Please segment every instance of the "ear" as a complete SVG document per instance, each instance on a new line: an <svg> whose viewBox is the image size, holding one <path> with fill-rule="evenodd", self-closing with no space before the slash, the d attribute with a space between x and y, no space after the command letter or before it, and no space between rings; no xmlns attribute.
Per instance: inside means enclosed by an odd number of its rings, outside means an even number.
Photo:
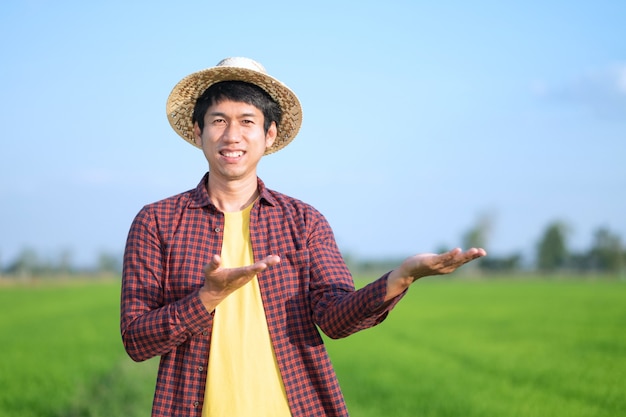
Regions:
<svg viewBox="0 0 626 417"><path fill-rule="evenodd" d="M266 149L272 146L277 136L277 130L276 123L272 122L265 136L265 141Z"/></svg>
<svg viewBox="0 0 626 417"><path fill-rule="evenodd" d="M194 141L196 145L201 147L202 145L202 132L197 122L194 122L193 129L194 137Z"/></svg>

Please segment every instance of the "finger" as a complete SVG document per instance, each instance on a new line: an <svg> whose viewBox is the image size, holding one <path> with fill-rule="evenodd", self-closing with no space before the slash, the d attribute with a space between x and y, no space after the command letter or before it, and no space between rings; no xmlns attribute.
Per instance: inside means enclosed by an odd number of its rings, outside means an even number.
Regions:
<svg viewBox="0 0 626 417"><path fill-rule="evenodd" d="M483 256L487 254L486 253L483 249L471 248L463 253L457 258L458 264L458 266L460 266L470 262Z"/></svg>
<svg viewBox="0 0 626 417"><path fill-rule="evenodd" d="M467 253L473 259L475 259L479 257L486 256L486 252L484 249L480 248L472 248L468 250Z"/></svg>
<svg viewBox="0 0 626 417"><path fill-rule="evenodd" d="M211 258L210 262L204 267L204 271L205 273L209 273L214 271L218 269L221 265L221 258L218 254L214 254Z"/></svg>
<svg viewBox="0 0 626 417"><path fill-rule="evenodd" d="M265 258L262 262L263 262L268 266L273 266L279 263L280 261L280 257L276 255L269 255L269 256Z"/></svg>
<svg viewBox="0 0 626 417"><path fill-rule="evenodd" d="M256 272L260 272L266 269L279 263L280 261L280 257L276 255L270 255L262 260L252 265L251 264L251 269Z"/></svg>
<svg viewBox="0 0 626 417"><path fill-rule="evenodd" d="M459 257L463 257L465 255L460 248L455 248L441 255L439 260L441 264L448 265L453 264L459 261Z"/></svg>
<svg viewBox="0 0 626 417"><path fill-rule="evenodd" d="M461 248L459 248L457 247L443 254L445 256L450 258L454 258L454 257L462 252Z"/></svg>

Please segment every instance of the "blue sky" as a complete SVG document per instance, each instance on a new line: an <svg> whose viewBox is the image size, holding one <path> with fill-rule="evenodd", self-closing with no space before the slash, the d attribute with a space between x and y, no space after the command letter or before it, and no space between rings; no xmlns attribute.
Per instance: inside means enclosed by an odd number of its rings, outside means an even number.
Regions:
<svg viewBox="0 0 626 417"><path fill-rule="evenodd" d="M92 2L7 0L0 7L0 135L0 262L6 263L27 246L50 258L70 249L75 263L91 263L101 251L121 253L131 220L143 205L194 187L208 167L201 153L180 139L167 124L164 103L173 86L187 74L211 66L226 56L247 56L257 60L298 94L304 109L304 124L294 143L261 161L258 173L268 186L313 204L328 217L343 251L365 258L397 257L461 244L461 236L485 215L493 222L486 249L498 256L520 251L529 257L546 225L557 219L570 224L572 249L587 249L597 227L607 227L626 240L626 3L619 1L474 1L300 2L118 1Z"/></svg>

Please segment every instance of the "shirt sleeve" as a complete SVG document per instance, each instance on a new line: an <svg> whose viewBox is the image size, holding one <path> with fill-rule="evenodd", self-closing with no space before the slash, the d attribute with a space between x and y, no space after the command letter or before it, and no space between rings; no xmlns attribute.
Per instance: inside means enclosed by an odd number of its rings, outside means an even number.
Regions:
<svg viewBox="0 0 626 417"><path fill-rule="evenodd" d="M166 269L162 245L154 215L148 208L144 208L136 217L131 226L127 240L124 256L121 298L121 314L120 323L122 339L126 351L133 360L141 361L170 352L193 335L206 330L212 325L213 314L207 311L199 297L198 291L194 291L187 296L170 304L164 304L164 285Z"/></svg>
<svg viewBox="0 0 626 417"><path fill-rule="evenodd" d="M386 294L388 273L359 290L355 290L353 279L342 257L337 245L332 231L326 219L320 214L313 227L308 244L311 255L311 274L310 289L312 308L315 322L325 334L331 338L342 338L361 330L369 328L381 323L404 295L406 291L386 302L384 300Z"/></svg>

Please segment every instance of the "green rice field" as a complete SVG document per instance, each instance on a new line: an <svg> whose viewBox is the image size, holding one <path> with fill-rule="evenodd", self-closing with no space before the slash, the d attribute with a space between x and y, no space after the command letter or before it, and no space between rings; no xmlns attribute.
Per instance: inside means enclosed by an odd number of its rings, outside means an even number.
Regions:
<svg viewBox="0 0 626 417"><path fill-rule="evenodd" d="M568 416L626 416L626 282L612 279L483 279L425 278L414 286L382 325L342 339L326 341L352 417L439 416L517 416L521 417ZM119 334L119 280L83 282L12 284L0 284L0 332L2 343L0 361L0 417L28 417L149 416L157 362L134 363L124 353Z"/></svg>

